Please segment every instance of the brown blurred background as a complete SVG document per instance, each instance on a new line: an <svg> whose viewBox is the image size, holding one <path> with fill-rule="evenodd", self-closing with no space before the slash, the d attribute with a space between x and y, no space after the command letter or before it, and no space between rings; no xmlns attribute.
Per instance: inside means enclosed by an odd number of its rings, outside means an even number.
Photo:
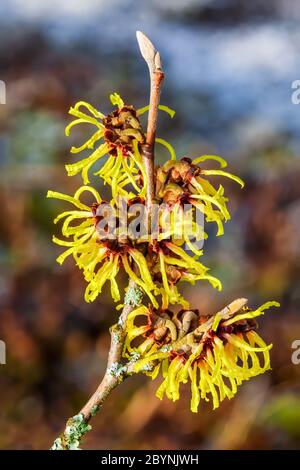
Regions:
<svg viewBox="0 0 300 470"><path fill-rule="evenodd" d="M7 345L7 365L0 365L0 449L47 449L63 427L66 418L77 413L95 388L104 371L109 343L108 327L117 319L113 304L105 294L93 304L84 304L84 280L70 259L61 268L54 261L60 250L51 243L54 216L64 205L44 198L48 188L72 193L81 180L66 177L63 165L75 158L68 153L73 138L66 140L64 131L69 106L82 98L109 112L108 94L119 91L126 101L138 106L146 104L148 97L148 74L135 42L135 29L144 30L160 49L167 73L161 102L177 110L173 122L161 115L160 135L170 140L180 155L220 154L229 161L229 168L247 181L246 188L242 191L229 181L226 188L231 200L232 221L227 223L224 237L214 238L214 227L207 228L212 236L205 246L204 262L223 283L223 293L218 293L205 284L184 290L192 303L206 313L217 311L236 297L245 296L253 308L268 300L279 300L283 306L260 319L260 330L266 341L274 343L271 355L273 370L243 385L235 399L223 403L218 410L212 411L209 404L203 404L197 416L189 411L189 390L185 390L179 402L160 401L153 396L158 383L143 377L133 377L115 391L93 422L93 430L84 442L84 448L105 449L259 449L300 448L300 366L291 363L291 343L300 337L300 242L300 107L291 103L291 81L299 79L300 59L297 49L300 35L300 8L297 2L280 0L243 2L231 0L136 1L130 0L67 0L37 1L3 0L0 6L0 77L7 85L6 105L0 104L0 196L1 200L0 241L0 337ZM162 162L167 155L163 152L159 156Z"/></svg>

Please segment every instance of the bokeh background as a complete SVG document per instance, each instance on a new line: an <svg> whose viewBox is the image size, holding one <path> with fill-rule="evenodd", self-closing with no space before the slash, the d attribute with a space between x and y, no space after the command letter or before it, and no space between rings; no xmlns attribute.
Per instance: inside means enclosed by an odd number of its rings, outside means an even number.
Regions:
<svg viewBox="0 0 300 470"><path fill-rule="evenodd" d="M63 207L59 202L45 199L47 188L72 193L81 180L66 177L63 164L72 160L69 150L72 140L64 137L68 107L80 99L88 100L105 112L110 110L108 94L119 91L128 102L140 107L148 102L148 73L136 46L135 29L143 30L150 36L161 52L166 73L162 102L176 109L177 113L172 121L166 116L160 117L160 135L173 143L179 155L219 154L228 159L230 169L244 178L248 184L243 191L229 181L226 187L231 199L232 218L223 237L213 237L206 243L204 261L223 282L223 293L218 293L205 284L185 290L192 303L205 313L213 313L237 297L246 296L253 307L269 300L280 300L282 307L260 319L260 330L266 340L275 344L271 352L273 371L242 386L236 398L213 412L205 403L197 415L189 412L189 389L178 403L160 402L153 394L158 384L145 377L133 377L115 391L93 422L93 430L84 442L84 448L105 449L260 449L300 448L300 366L291 363L292 342L300 337L300 242L300 107L291 103L292 81L300 78L300 4L292 0L253 0L249 2L230 0L45 0L2 0L0 4L0 78L7 84L7 105L0 105L0 196L1 200L0 241L0 338L7 344L7 365L0 365L0 449L47 449L63 426L66 418L77 413L94 389L104 371L109 343L108 327L118 318L110 300L105 294L93 304L84 304L84 281L71 260L60 267L54 261L60 249L51 243L52 219ZM163 151L159 156L162 162L166 157Z"/></svg>

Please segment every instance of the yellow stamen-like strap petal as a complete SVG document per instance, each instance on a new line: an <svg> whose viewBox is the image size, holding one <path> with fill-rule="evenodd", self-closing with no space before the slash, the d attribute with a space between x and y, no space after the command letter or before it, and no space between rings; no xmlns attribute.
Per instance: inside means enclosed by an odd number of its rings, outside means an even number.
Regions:
<svg viewBox="0 0 300 470"><path fill-rule="evenodd" d="M202 174L209 175L215 175L224 176L237 182L243 188L245 184L243 180L237 176L227 172L220 170L202 170Z"/></svg>
<svg viewBox="0 0 300 470"><path fill-rule="evenodd" d="M156 137L155 142L160 144L167 148L170 154L171 160L176 160L176 153L173 147L170 143L165 140L161 138L157 138Z"/></svg>
<svg viewBox="0 0 300 470"><path fill-rule="evenodd" d="M197 164L207 160L214 160L219 162L220 163L220 167L223 168L227 167L227 163L225 159L219 156L215 155L202 155L202 156L194 158L193 160L193 164Z"/></svg>

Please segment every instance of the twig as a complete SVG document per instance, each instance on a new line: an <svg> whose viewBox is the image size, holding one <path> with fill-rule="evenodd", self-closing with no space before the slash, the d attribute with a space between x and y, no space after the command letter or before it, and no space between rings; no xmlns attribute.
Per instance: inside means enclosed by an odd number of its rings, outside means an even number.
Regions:
<svg viewBox="0 0 300 470"><path fill-rule="evenodd" d="M100 384L95 392L86 404L85 404L80 413L84 415L85 421L89 421L92 416L96 413L110 393L117 385L123 381L125 377L123 373L124 369L122 363L122 355L124 342L126 321L129 314L133 309L140 304L143 294L140 288L134 281L130 280L127 290L124 306L121 314L118 323L112 326L110 330L111 336L111 344L108 357L106 372Z"/></svg>
<svg viewBox="0 0 300 470"><path fill-rule="evenodd" d="M160 54L149 39L144 33L137 31L137 39L141 53L149 68L150 80L150 91L149 106L146 142L142 148L142 158L148 179L147 184L147 193L146 206L150 212L154 196L154 149L157 123L158 107L159 105L161 89L164 76L162 69Z"/></svg>
<svg viewBox="0 0 300 470"><path fill-rule="evenodd" d="M134 308L140 304L143 296L141 289L134 281L130 280L124 301L124 306L117 324L112 326L110 330L111 336L111 344L105 374L97 389L81 410L79 414L74 416L68 420L64 431L54 442L52 450L73 450L78 449L82 438L91 428L88 423L101 407L103 403L117 385L119 385L128 375L126 366L122 362L122 355L126 331L125 328L127 318L129 314ZM146 205L148 213L153 201L154 195L154 148L157 120L157 116L161 87L164 75L161 69L161 65L160 56L149 39L142 33L138 31L137 38L141 52L148 65L150 73L150 98L146 139L146 143L142 149L142 156L147 178L147 194Z"/></svg>

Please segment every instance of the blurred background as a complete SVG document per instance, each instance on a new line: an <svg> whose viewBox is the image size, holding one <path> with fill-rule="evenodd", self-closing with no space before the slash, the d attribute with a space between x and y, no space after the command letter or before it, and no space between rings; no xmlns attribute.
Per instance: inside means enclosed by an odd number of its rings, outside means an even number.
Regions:
<svg viewBox="0 0 300 470"><path fill-rule="evenodd" d="M253 0L249 2L234 0L84 0L2 0L0 4L0 77L7 85L6 105L0 104L0 196L1 200L0 241L0 338L7 344L7 365L0 365L0 449L47 449L64 426L66 418L77 413L93 391L104 371L109 344L108 327L116 321L117 316L109 298L105 294L93 304L86 304L83 299L85 284L71 259L60 268L54 260L61 250L51 243L54 217L65 205L45 199L47 188L72 193L81 180L66 177L63 165L75 158L68 153L74 139L63 136L70 105L83 98L106 113L110 111L109 94L117 90L127 102L139 107L148 101L148 73L137 47L134 30L139 29L148 34L161 52L166 73L162 102L177 110L176 118L160 117L160 135L173 143L179 155L220 154L229 161L229 170L245 179L247 183L243 191L233 182L226 182L232 217L222 238L211 237L205 245L204 263L224 282L221 294L205 284L184 290L192 304L205 313L213 313L237 297L247 297L253 308L268 300L279 300L282 306L260 318L260 331L265 340L274 344L271 354L273 370L243 385L235 399L223 403L218 410L212 411L209 404L203 404L198 415L189 412L189 389L185 390L179 402L160 401L153 395L158 384L145 377L133 377L115 391L93 422L93 430L84 441L84 448L105 449L257 449L300 448L300 366L291 363L292 342L300 337L300 242L300 107L291 103L292 82L300 77L300 4L292 0ZM158 157L162 161L168 157L162 150Z"/></svg>

